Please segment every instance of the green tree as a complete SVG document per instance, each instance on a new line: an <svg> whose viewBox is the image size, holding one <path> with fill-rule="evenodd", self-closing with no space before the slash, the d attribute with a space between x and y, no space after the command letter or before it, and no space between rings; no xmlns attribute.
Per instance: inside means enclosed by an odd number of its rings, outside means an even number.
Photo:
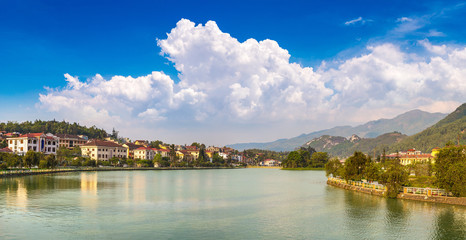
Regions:
<svg viewBox="0 0 466 240"><path fill-rule="evenodd" d="M285 161L282 162L283 169L284 168L299 168L303 167L306 163L299 151L293 151L289 153Z"/></svg>
<svg viewBox="0 0 466 240"><path fill-rule="evenodd" d="M364 174L365 169L367 165L367 164L370 160L361 152L356 151L354 154L345 161L345 168L344 175L343 177L347 180L361 180Z"/></svg>
<svg viewBox="0 0 466 240"><path fill-rule="evenodd" d="M56 156L52 154L45 156L45 160L47 168L55 168L57 164L57 162L55 157Z"/></svg>
<svg viewBox="0 0 466 240"><path fill-rule="evenodd" d="M437 184L440 188L444 188L446 191L451 192L454 196L459 197L466 197L466 146L447 146L439 151L438 155L436 156L435 165Z"/></svg>
<svg viewBox="0 0 466 240"><path fill-rule="evenodd" d="M326 176L332 175L333 177L337 177L338 175L338 170L341 168L343 168L343 166L340 161L339 159L335 158L327 162L325 165Z"/></svg>
<svg viewBox="0 0 466 240"><path fill-rule="evenodd" d="M112 166L117 166L119 164L120 160L118 157L113 156L110 160L109 158L109 162L110 162Z"/></svg>
<svg viewBox="0 0 466 240"><path fill-rule="evenodd" d="M397 160L390 162L387 169L384 173L381 174L381 177L379 182L383 184L387 187L387 191L386 196L390 198L396 198L398 194L402 189L403 185L407 183L409 175L408 171L405 168L405 167L401 165L399 160L397 158Z"/></svg>
<svg viewBox="0 0 466 240"><path fill-rule="evenodd" d="M42 153L31 151L33 150L29 150L23 158L23 164L29 168L31 168L32 166L36 166L39 165L40 161L42 157Z"/></svg>
<svg viewBox="0 0 466 240"><path fill-rule="evenodd" d="M373 162L369 162L365 169L365 173L364 176L367 180L372 181L378 181L380 178L382 173L381 166L377 163Z"/></svg>
<svg viewBox="0 0 466 240"><path fill-rule="evenodd" d="M314 152L309 160L308 165L310 167L321 168L325 166L329 159L329 156L327 152Z"/></svg>

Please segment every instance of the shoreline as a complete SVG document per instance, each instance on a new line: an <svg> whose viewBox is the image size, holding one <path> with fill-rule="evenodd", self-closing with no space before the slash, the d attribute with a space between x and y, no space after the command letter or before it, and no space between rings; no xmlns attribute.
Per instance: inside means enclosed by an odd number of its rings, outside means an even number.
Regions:
<svg viewBox="0 0 466 240"><path fill-rule="evenodd" d="M178 167L174 168L166 167L154 168L156 167L138 168L102 168L96 167L94 168L87 168L65 169L41 169L35 170L23 169L19 170L1 171L0 174L0 178L17 177L36 175L53 174L62 173L81 172L104 171L143 171L166 170L198 170L221 169L240 169L236 167Z"/></svg>
<svg viewBox="0 0 466 240"><path fill-rule="evenodd" d="M439 203L453 205L462 206L466 206L466 197L456 197L434 196L420 195L405 193L398 193L397 199L409 200L416 201L424 202ZM385 190L372 189L359 186L355 186L348 184L344 183L340 183L328 180L327 181L327 185L328 185L344 189L363 193L376 196L385 197Z"/></svg>

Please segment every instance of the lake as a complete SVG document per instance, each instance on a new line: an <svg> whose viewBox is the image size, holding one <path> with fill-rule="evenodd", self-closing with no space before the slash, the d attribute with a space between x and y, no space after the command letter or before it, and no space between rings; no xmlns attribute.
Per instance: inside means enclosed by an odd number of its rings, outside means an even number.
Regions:
<svg viewBox="0 0 466 240"><path fill-rule="evenodd" d="M324 171L287 171L276 169L230 169L226 170L184 170L85 172L50 175L41 175L0 179L0 239L466 239L466 207L401 200L388 199L345 190L326 185L326 177Z"/></svg>

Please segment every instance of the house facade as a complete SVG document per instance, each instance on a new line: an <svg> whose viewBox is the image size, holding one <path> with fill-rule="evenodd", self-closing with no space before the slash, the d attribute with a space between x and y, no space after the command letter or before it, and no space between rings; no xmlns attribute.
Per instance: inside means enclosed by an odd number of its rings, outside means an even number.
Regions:
<svg viewBox="0 0 466 240"><path fill-rule="evenodd" d="M55 154L59 147L58 138L52 135L47 135L43 133L29 133L27 134L23 134L17 137L12 137L7 139L8 143L8 148L13 152L20 155L25 155L27 151L31 150L37 152L41 152L45 154Z"/></svg>
<svg viewBox="0 0 466 240"><path fill-rule="evenodd" d="M134 150L134 159L145 160L153 160L156 154L156 153L152 148L148 147L140 147Z"/></svg>
<svg viewBox="0 0 466 240"><path fill-rule="evenodd" d="M81 150L82 156L86 156L93 160L107 161L113 157L123 158L127 158L127 149L121 145L113 142L106 141L94 139L81 146Z"/></svg>
<svg viewBox="0 0 466 240"><path fill-rule="evenodd" d="M86 144L87 140L77 135L65 134L55 134L55 135L58 139L59 147L73 148L76 146L81 146L85 144Z"/></svg>

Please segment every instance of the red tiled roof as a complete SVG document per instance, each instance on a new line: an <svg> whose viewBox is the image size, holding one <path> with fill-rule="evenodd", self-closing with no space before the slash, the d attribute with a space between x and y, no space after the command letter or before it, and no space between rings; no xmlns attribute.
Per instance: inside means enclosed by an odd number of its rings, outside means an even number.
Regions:
<svg viewBox="0 0 466 240"><path fill-rule="evenodd" d="M96 139L94 139L89 141L85 144L82 146L98 146L115 147L124 147L118 144L113 142L100 140Z"/></svg>
<svg viewBox="0 0 466 240"><path fill-rule="evenodd" d="M0 152L9 153L14 152L12 150L7 147L5 148L0 149Z"/></svg>
<svg viewBox="0 0 466 240"><path fill-rule="evenodd" d="M43 133L30 133L26 134L23 134L19 136L21 138L25 137L30 138L39 137L45 134Z"/></svg>
<svg viewBox="0 0 466 240"><path fill-rule="evenodd" d="M147 147L140 147L135 150L150 150L153 148Z"/></svg>

